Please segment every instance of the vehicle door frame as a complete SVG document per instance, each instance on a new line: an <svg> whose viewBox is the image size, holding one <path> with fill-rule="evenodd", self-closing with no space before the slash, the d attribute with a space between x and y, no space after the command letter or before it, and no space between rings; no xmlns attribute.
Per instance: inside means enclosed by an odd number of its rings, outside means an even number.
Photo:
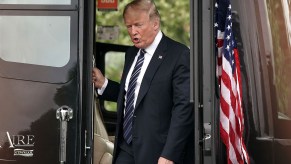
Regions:
<svg viewBox="0 0 291 164"><path fill-rule="evenodd" d="M81 113L81 117L82 121L79 125L81 130L80 142L80 146L79 153L81 154L81 158L80 163L91 164L94 162L93 156L94 148L94 93L95 91L92 82L92 69L94 66L95 61L94 57L95 51L95 16L96 18L95 12L96 0L80 0L79 3L80 14L79 15L79 45L80 79L80 86L82 86L81 93L84 93L80 97L80 101L82 105L80 113Z"/></svg>

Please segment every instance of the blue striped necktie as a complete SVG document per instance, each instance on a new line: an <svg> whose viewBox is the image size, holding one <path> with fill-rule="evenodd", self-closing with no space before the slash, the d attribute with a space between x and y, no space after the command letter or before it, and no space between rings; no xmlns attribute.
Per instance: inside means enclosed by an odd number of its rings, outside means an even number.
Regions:
<svg viewBox="0 0 291 164"><path fill-rule="evenodd" d="M134 110L135 90L137 82L144 60L144 54L146 53L144 49L141 49L140 54L135 65L129 81L128 88L126 94L126 102L124 115L123 128L123 136L125 140L128 144L131 143L132 139L132 119L134 111Z"/></svg>

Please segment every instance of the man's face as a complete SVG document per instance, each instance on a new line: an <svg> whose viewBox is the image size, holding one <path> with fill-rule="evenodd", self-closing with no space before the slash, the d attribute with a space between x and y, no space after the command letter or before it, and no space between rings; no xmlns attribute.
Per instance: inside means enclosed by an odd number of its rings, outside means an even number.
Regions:
<svg viewBox="0 0 291 164"><path fill-rule="evenodd" d="M127 28L129 34L134 45L138 48L145 48L149 46L153 41L159 29L159 20L155 19L150 20L148 13L141 11L135 10L131 8L129 8L126 13L124 17L124 21Z"/></svg>

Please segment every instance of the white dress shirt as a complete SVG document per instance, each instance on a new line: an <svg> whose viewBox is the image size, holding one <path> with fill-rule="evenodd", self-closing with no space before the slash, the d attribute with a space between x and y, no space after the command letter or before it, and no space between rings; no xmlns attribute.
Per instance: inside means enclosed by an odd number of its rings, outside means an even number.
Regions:
<svg viewBox="0 0 291 164"><path fill-rule="evenodd" d="M138 77L136 86L135 91L134 104L134 108L135 106L138 94L140 89L141 83L148 66L155 51L162 38L162 33L163 32L159 31L154 40L152 44L146 48L145 49L146 52L144 56L144 62L142 66L141 71ZM140 50L139 50L133 62L126 78L125 87L125 91L127 91L130 78L135 65L138 57L140 53ZM108 79L106 78L104 83L101 89L98 89L98 94L101 95L102 95L108 83ZM125 97L125 103L126 101L126 95Z"/></svg>

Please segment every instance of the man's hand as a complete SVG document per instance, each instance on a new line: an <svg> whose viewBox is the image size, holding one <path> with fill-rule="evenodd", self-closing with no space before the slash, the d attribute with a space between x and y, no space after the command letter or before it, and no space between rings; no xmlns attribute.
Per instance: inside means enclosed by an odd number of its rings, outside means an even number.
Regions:
<svg viewBox="0 0 291 164"><path fill-rule="evenodd" d="M93 82L95 87L99 89L102 87L105 81L105 78L99 69L95 68L93 68L92 76L92 80Z"/></svg>
<svg viewBox="0 0 291 164"><path fill-rule="evenodd" d="M174 162L162 157L160 157L158 161L158 164L174 164Z"/></svg>

